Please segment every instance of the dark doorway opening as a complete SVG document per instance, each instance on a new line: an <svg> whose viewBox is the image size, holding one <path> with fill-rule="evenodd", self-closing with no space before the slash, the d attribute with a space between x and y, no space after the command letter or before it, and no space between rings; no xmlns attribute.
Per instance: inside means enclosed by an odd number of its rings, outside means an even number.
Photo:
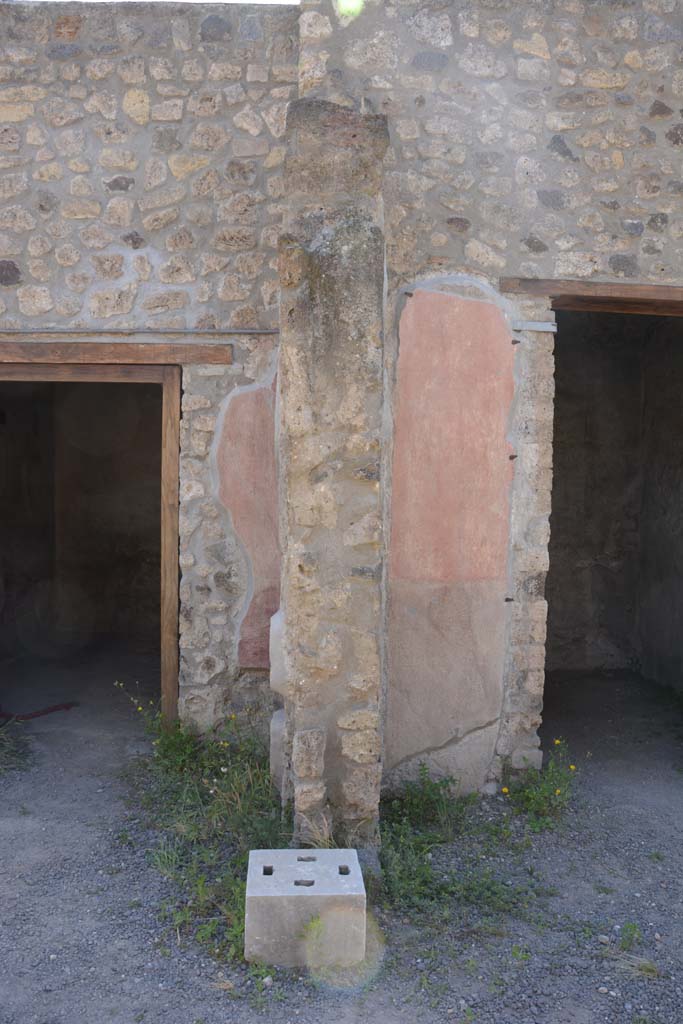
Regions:
<svg viewBox="0 0 683 1024"><path fill-rule="evenodd" d="M162 543L162 445L163 389L160 383L63 380L0 380L0 654L3 680L1 706L21 715L57 702L87 699L93 687L112 686L117 677L142 686L148 699L159 699Z"/></svg>
<svg viewBox="0 0 683 1024"><path fill-rule="evenodd" d="M557 313L552 503L549 574L547 579L548 619L544 721L546 747L549 734L563 733L579 752L594 752L611 743L623 750L628 740L643 748L664 723L680 722L679 694L683 694L683 370L682 320L673 317L561 311Z"/></svg>

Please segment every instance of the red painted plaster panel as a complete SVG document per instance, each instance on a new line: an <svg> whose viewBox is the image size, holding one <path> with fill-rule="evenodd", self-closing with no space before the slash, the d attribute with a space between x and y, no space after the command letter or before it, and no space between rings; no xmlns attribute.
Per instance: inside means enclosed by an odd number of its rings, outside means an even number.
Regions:
<svg viewBox="0 0 683 1024"><path fill-rule="evenodd" d="M271 387L260 387L235 394L230 402L224 418L217 459L220 484L220 499L231 514L234 529L243 544L250 562L253 588L249 605L241 625L238 653L240 666L247 668L269 668L269 622L279 605L280 557L278 539L278 519L274 424L274 395Z"/></svg>
<svg viewBox="0 0 683 1024"><path fill-rule="evenodd" d="M513 465L506 437L514 387L511 336L497 307L491 303L417 290L402 314L395 405L392 512L389 567L388 664L389 673L385 764L391 773L411 773L422 757L436 770L454 774L464 791L478 788L487 780L502 707L510 498Z"/></svg>
<svg viewBox="0 0 683 1024"><path fill-rule="evenodd" d="M510 333L498 308L490 303L463 299L445 294L416 290L401 316L395 423L390 576L397 579L438 582L495 579L505 573L509 530L509 497L512 469L506 432L513 391L513 350Z"/></svg>

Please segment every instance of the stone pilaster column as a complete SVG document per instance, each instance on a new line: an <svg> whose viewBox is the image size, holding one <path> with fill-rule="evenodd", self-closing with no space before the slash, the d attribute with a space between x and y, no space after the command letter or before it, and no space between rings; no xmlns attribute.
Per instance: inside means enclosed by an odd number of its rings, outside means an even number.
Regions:
<svg viewBox="0 0 683 1024"><path fill-rule="evenodd" d="M380 684L381 669L383 536L380 473L383 361L384 238L382 228L382 160L388 144L386 120L381 116L360 114L328 102L301 99L290 106L287 122L286 194L288 201L287 229L280 242L281 342L278 388L280 526L283 555L281 613L272 685L283 694L285 705L283 796L293 802L298 839L332 833L337 840L363 846L376 840L381 763Z"/></svg>

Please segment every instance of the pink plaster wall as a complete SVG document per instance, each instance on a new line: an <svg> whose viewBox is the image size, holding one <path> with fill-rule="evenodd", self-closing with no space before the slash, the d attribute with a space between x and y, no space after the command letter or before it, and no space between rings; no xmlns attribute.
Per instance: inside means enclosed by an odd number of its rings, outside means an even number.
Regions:
<svg viewBox="0 0 683 1024"><path fill-rule="evenodd" d="M221 500L231 515L234 529L242 543L250 563L252 587L249 603L241 624L238 652L240 666L246 668L269 668L269 619L279 607L280 555L278 540L278 519L273 388L264 386L238 392L232 397L224 418L217 456Z"/></svg>
<svg viewBox="0 0 683 1024"><path fill-rule="evenodd" d="M498 308L493 304L417 289L402 312L394 411L395 422L388 586L388 624L387 767L414 767L426 751L438 766L459 776L465 789L480 786L494 748L501 706L506 612L505 597L509 533L510 495L513 467L506 435L514 388L512 337Z"/></svg>
<svg viewBox="0 0 683 1024"><path fill-rule="evenodd" d="M392 531L390 552L391 576L401 579L444 581L488 579L499 575L505 566L509 531L509 488L512 477L511 450L504 439L513 391L511 336L496 305L418 290L408 302L401 319L393 478Z"/></svg>

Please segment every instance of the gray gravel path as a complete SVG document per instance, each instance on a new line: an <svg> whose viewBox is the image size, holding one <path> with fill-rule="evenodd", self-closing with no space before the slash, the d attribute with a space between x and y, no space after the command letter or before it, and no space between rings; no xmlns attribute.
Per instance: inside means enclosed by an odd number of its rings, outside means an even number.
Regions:
<svg viewBox="0 0 683 1024"><path fill-rule="evenodd" d="M3 704L40 706L76 696L79 708L35 720L27 727L33 752L32 766L0 779L0 1023L5 1024L217 1024L260 1021L318 1023L332 1016L337 1024L377 1021L396 1024L417 1020L489 1024L683 1024L683 787L680 709L652 697L634 680L564 682L562 699L548 709L549 731L565 734L581 768L577 798L561 829L527 839L515 818L509 845L484 842L479 828L436 856L446 869L486 865L494 876L515 885L533 885L540 893L523 914L511 918L453 906L443 920L416 926L398 916L379 916L388 946L384 965L365 992L335 993L283 972L273 971L273 984L261 993L246 968L220 967L191 944L179 946L159 919L159 909L171 888L147 863L148 852L156 841L127 805L121 767L148 747L140 724L113 680L140 678L154 686L153 663L110 654L60 667L16 662L2 667ZM661 977L646 978L619 957L620 930L631 921L643 935L633 953L655 964ZM482 801L478 822L500 823L508 810L500 799Z"/></svg>

